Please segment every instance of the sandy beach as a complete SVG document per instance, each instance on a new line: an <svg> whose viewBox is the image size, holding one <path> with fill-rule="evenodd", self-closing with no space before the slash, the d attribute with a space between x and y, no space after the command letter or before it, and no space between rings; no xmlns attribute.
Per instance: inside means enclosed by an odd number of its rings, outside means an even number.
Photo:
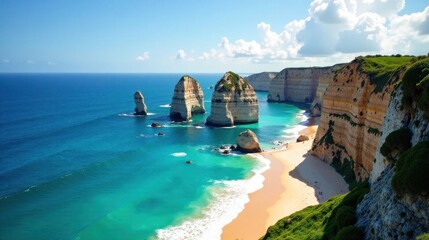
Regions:
<svg viewBox="0 0 429 240"><path fill-rule="evenodd" d="M309 141L297 143L289 143L286 148L279 150L260 153L262 156L270 160L270 169L263 173L265 179L263 188L253 193L249 194L250 201L246 204L244 210L229 224L224 227L221 239L228 240L251 240L258 239L266 233L267 228L275 223L280 219L304 208L327 200L331 197L348 191L348 186L341 176L330 166L308 153L311 147L317 129L318 119L314 118L309 120L308 127L299 133L310 137Z"/></svg>

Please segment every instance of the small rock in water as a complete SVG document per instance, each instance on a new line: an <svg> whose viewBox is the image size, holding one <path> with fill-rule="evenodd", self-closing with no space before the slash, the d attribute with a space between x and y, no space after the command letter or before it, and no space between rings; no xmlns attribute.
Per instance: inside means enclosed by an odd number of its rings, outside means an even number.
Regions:
<svg viewBox="0 0 429 240"><path fill-rule="evenodd" d="M162 124L154 122L151 124L151 127L162 127Z"/></svg>
<svg viewBox="0 0 429 240"><path fill-rule="evenodd" d="M229 150L225 150L221 153L225 154L229 154L231 152Z"/></svg>
<svg viewBox="0 0 429 240"><path fill-rule="evenodd" d="M230 150L235 150L237 148L233 145L231 145L230 148Z"/></svg>
<svg viewBox="0 0 429 240"><path fill-rule="evenodd" d="M192 161L190 160L188 160L184 163L188 164L192 164Z"/></svg>
<svg viewBox="0 0 429 240"><path fill-rule="evenodd" d="M160 132L156 135L159 136L164 136L165 134L161 132Z"/></svg>
<svg viewBox="0 0 429 240"><path fill-rule="evenodd" d="M223 150L227 148L226 147L222 145L222 146L219 148Z"/></svg>

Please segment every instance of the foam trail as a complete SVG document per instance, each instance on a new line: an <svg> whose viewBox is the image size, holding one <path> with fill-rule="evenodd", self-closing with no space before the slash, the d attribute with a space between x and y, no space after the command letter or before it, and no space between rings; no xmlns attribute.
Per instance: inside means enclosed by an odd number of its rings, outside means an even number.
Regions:
<svg viewBox="0 0 429 240"><path fill-rule="evenodd" d="M184 152L178 152L176 153L172 153L171 155L175 157L184 157L188 155Z"/></svg>
<svg viewBox="0 0 429 240"><path fill-rule="evenodd" d="M159 105L159 107L166 108L170 108L171 106L171 104L162 104L164 105Z"/></svg>
<svg viewBox="0 0 429 240"><path fill-rule="evenodd" d="M164 240L180 240L207 239L216 240L221 238L222 228L236 218L240 212L244 209L244 206L249 200L248 194L262 188L264 179L263 175L261 174L269 168L270 161L257 154L253 155L259 162L257 169L253 170L254 175L251 178L242 180L234 180L214 181L214 185L209 189L212 193L213 199L209 205L203 210L202 217L188 219L176 226L172 226L164 229L157 230L157 239Z"/></svg>

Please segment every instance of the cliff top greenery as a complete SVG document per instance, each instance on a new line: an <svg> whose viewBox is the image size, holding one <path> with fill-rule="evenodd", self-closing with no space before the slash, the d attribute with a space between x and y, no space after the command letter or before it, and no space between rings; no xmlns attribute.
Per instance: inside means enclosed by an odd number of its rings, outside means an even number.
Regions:
<svg viewBox="0 0 429 240"><path fill-rule="evenodd" d="M402 128L392 132L387 136L385 141L381 147L380 149L380 153L384 156L390 161L392 161L403 152L411 147L411 142L412 132L407 128ZM396 155L391 155L394 154Z"/></svg>
<svg viewBox="0 0 429 240"><path fill-rule="evenodd" d="M404 107L410 110L413 110L413 104L415 103L419 109L423 111L426 119L429 119L429 58L425 58L416 62L406 71L402 80L402 86L403 94L402 103Z"/></svg>
<svg viewBox="0 0 429 240"><path fill-rule="evenodd" d="M228 91L229 92L233 90L234 89L240 92L246 90L244 89L248 87L248 85L247 81L242 78L237 74L231 71L230 71L225 74L226 76L227 74L227 78L223 77L216 85L215 89L220 92L224 92Z"/></svg>
<svg viewBox="0 0 429 240"><path fill-rule="evenodd" d="M355 210L358 203L362 200L364 196L369 190L367 183L360 183L353 189L349 193L335 196L323 203L313 206L308 207L280 220L268 229L266 235L259 239L262 240L285 239L320 239L324 240L331 239L363 239L363 231L353 225L356 221Z"/></svg>
<svg viewBox="0 0 429 240"><path fill-rule="evenodd" d="M416 58L412 56L403 56L399 55L385 56L378 55L374 56L359 57L355 60L362 63L363 70L370 78L371 84L376 84L376 88L374 89L374 93L378 93L382 91L385 85L390 81L397 71L401 69L401 68L405 68L406 64L407 64Z"/></svg>

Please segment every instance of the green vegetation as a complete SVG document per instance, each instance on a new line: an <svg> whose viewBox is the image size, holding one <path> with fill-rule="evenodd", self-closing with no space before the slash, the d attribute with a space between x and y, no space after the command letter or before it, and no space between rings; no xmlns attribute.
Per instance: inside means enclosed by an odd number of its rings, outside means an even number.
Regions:
<svg viewBox="0 0 429 240"><path fill-rule="evenodd" d="M422 141L417 144L413 147L404 152L400 157L396 164L396 170L395 174L392 179L392 186L399 196L405 193L409 193L428 196L429 194L429 149L429 141Z"/></svg>
<svg viewBox="0 0 429 240"><path fill-rule="evenodd" d="M316 145L319 145L324 144L328 147L330 144L334 144L333 135L332 137L333 127L335 123L334 121L330 120L329 122L329 126L327 131L326 131L325 135L321 137L321 138L313 148L314 149Z"/></svg>
<svg viewBox="0 0 429 240"><path fill-rule="evenodd" d="M409 56L399 56L395 55L393 56L375 56L359 57L355 59L363 64L363 71L369 75L371 84L375 84L376 86L373 92L377 93L381 92L386 85L401 69L401 68L405 68L406 64L413 60L413 57Z"/></svg>
<svg viewBox="0 0 429 240"><path fill-rule="evenodd" d="M280 220L268 229L266 235L261 238L261 240L284 239L320 239L324 240L333 239L363 239L363 231L352 225L356 222L355 211L356 207L363 197L369 190L367 183L359 183L351 192L333 197L326 202L313 206L308 207Z"/></svg>
<svg viewBox="0 0 429 240"><path fill-rule="evenodd" d="M221 79L216 85L216 89L221 92L229 92L235 89L236 90L240 93L245 90L248 86L249 85L242 77L240 81L240 76L237 74L231 71L227 72L228 75L227 79ZM222 85L222 86L220 89L219 86Z"/></svg>
<svg viewBox="0 0 429 240"><path fill-rule="evenodd" d="M417 236L416 240L429 240L429 233L427 233Z"/></svg>
<svg viewBox="0 0 429 240"><path fill-rule="evenodd" d="M429 119L429 58L426 58L415 63L405 72L402 82L402 86L403 94L402 102L403 106L411 110L413 105L413 103L417 103L417 107L424 112L425 119Z"/></svg>
<svg viewBox="0 0 429 240"><path fill-rule="evenodd" d="M343 114L331 113L328 115L331 116L342 119L347 121L354 127L358 126L361 127L366 126L362 123L357 123L350 119L352 118L347 114Z"/></svg>
<svg viewBox="0 0 429 240"><path fill-rule="evenodd" d="M373 134L377 136L381 136L382 134L382 132L376 128L368 127L368 128L367 132Z"/></svg>
<svg viewBox="0 0 429 240"><path fill-rule="evenodd" d="M402 128L392 132L387 136L385 141L381 147L379 152L389 160L392 161L397 157L403 152L411 147L411 143L410 143L412 135L412 132L407 128ZM394 154L396 155L391 155Z"/></svg>
<svg viewBox="0 0 429 240"><path fill-rule="evenodd" d="M354 171L354 162L348 158L344 158L342 162L340 158L341 153L339 150L335 155L332 160L331 166L335 168L335 169L340 175L344 177L344 179L348 184L352 185L356 184L356 177Z"/></svg>

